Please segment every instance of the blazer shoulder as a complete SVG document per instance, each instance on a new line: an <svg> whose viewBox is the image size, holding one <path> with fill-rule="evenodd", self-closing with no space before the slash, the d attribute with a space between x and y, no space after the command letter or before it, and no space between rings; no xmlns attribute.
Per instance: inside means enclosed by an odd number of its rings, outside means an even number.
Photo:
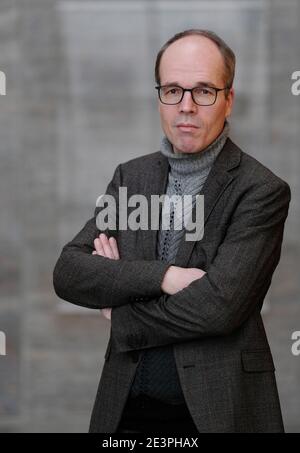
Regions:
<svg viewBox="0 0 300 453"><path fill-rule="evenodd" d="M280 188L285 189L290 192L290 187L288 183L259 161L255 158L243 150L231 141L231 145L240 153L240 172L251 181L258 183L271 185L271 186Z"/></svg>

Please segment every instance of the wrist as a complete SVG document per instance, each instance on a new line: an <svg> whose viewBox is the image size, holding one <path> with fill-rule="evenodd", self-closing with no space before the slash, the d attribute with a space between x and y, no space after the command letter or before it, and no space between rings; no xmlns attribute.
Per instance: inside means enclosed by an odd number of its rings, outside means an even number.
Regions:
<svg viewBox="0 0 300 453"><path fill-rule="evenodd" d="M173 274L175 266L171 265L167 270L162 281L161 286L161 290L165 293L170 295L171 289Z"/></svg>

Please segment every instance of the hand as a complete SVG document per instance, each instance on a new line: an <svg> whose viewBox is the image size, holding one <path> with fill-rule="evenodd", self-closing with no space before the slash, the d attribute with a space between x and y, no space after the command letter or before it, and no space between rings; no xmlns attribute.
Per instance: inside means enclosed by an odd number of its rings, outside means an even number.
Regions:
<svg viewBox="0 0 300 453"><path fill-rule="evenodd" d="M113 309L109 308L105 308L100 310L102 315L106 318L106 319L111 320L111 310Z"/></svg>
<svg viewBox="0 0 300 453"><path fill-rule="evenodd" d="M94 255L98 255L112 259L120 259L117 243L114 237L107 238L107 237L104 233L100 233L99 238L94 239L94 245L96 250L91 253ZM111 320L111 308L105 308L100 310L101 313L106 319Z"/></svg>
<svg viewBox="0 0 300 453"><path fill-rule="evenodd" d="M107 236L103 233L100 233L98 239L97 237L94 241L95 250L91 253L94 255L96 254L105 257L116 260L120 259L117 243L116 239L114 237L110 237L108 240Z"/></svg>
<svg viewBox="0 0 300 453"><path fill-rule="evenodd" d="M202 278L206 273L206 272L201 269L195 268L184 268L176 266L170 266L166 272L163 280L161 286L162 291L167 294L171 295L175 294L180 291L186 287L195 280Z"/></svg>

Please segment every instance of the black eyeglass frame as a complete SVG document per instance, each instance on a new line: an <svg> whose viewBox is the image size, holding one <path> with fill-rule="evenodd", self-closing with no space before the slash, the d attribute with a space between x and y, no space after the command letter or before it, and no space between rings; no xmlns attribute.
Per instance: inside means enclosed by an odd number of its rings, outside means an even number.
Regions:
<svg viewBox="0 0 300 453"><path fill-rule="evenodd" d="M213 103L209 104L200 104L195 101L193 94L193 90L197 88L200 88L200 86L192 87L194 88L188 89L184 88L178 85L158 85L154 87L158 90L159 101L165 105L175 105L179 104L182 100L184 96L185 92L191 92L192 99L195 104L201 106L209 106L214 105L217 99L217 96L220 91L228 90L232 87L227 86L223 88L219 88L206 85L203 85L203 88L207 88L215 90L215 99ZM182 89L182 94L181 98L178 102L174 103L167 103L162 101L160 89L167 87L171 87L178 88Z"/></svg>

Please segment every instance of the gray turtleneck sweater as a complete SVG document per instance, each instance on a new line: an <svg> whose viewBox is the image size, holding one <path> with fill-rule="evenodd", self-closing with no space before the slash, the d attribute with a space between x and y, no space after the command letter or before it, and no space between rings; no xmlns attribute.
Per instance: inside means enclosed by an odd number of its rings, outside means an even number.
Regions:
<svg viewBox="0 0 300 453"><path fill-rule="evenodd" d="M190 206L190 214L195 201L195 196L200 193L215 160L225 144L229 131L229 125L226 121L222 133L205 149L200 152L192 154L174 153L172 145L166 137L162 138L161 153L167 157L169 162L169 172L166 193L169 196L175 195L179 196L192 195L193 202ZM136 397L140 395L146 395L170 404L184 404L185 402L180 384L173 352L173 344L145 350L138 366L129 397ZM176 210L176 204L171 211L171 222L170 229L160 229L158 233L157 250L157 258L174 265L178 248L185 232L185 228L177 229L178 220L174 214ZM189 209L184 213L189 216Z"/></svg>

